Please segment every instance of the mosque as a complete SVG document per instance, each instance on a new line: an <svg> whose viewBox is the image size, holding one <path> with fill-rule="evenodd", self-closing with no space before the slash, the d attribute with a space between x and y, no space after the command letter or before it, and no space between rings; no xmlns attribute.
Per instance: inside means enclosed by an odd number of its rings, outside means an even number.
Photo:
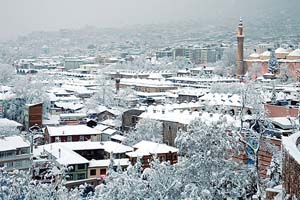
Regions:
<svg viewBox="0 0 300 200"><path fill-rule="evenodd" d="M294 80L298 80L300 69L300 49L290 49L278 48L274 50L272 49L266 51L260 54L256 52L254 52L245 59L244 56L244 28L242 19L241 18L238 26L237 37L238 44L237 55L237 75L240 77L244 76L248 72L253 68L260 68L260 70L256 70L256 76L263 75L276 72L278 74L281 68L286 67L289 78L290 76Z"/></svg>

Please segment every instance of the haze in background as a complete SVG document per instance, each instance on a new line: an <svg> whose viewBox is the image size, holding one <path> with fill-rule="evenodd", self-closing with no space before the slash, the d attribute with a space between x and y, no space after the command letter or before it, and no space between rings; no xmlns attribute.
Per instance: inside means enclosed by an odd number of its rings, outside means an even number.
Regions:
<svg viewBox="0 0 300 200"><path fill-rule="evenodd" d="M63 28L79 28L83 26L90 25L98 27L120 27L138 24L145 24L174 23L192 20L201 22L202 24L225 23L236 21L241 16L247 19L267 20L264 18L266 17L279 19L275 22L282 23L282 19L299 17L296 12L300 5L300 0L294 0L285 1L279 0L182 0L20 0L1 0L0 5L0 40L10 39L34 31L45 31L62 29Z"/></svg>

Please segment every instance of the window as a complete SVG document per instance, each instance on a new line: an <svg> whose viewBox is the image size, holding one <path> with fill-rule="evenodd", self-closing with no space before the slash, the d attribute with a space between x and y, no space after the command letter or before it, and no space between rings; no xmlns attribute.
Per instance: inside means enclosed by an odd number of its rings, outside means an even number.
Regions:
<svg viewBox="0 0 300 200"><path fill-rule="evenodd" d="M69 167L68 165L68 168L70 172L74 172L75 170L75 166L74 165L70 165Z"/></svg>
<svg viewBox="0 0 300 200"><path fill-rule="evenodd" d="M80 136L79 141L84 141L84 136Z"/></svg>
<svg viewBox="0 0 300 200"><path fill-rule="evenodd" d="M173 154L173 160L177 160L177 154Z"/></svg>
<svg viewBox="0 0 300 200"><path fill-rule="evenodd" d="M11 168L14 167L13 162L9 162L5 163L7 168Z"/></svg>
<svg viewBox="0 0 300 200"><path fill-rule="evenodd" d="M67 142L72 142L72 136L67 136Z"/></svg>
<svg viewBox="0 0 300 200"><path fill-rule="evenodd" d="M79 173L81 174L77 174L77 178L78 180L83 179L85 179L85 173Z"/></svg>
<svg viewBox="0 0 300 200"><path fill-rule="evenodd" d="M100 169L100 175L106 175L106 169Z"/></svg>
<svg viewBox="0 0 300 200"><path fill-rule="evenodd" d="M79 164L77 167L78 170L83 169L85 169L85 164Z"/></svg>
<svg viewBox="0 0 300 200"><path fill-rule="evenodd" d="M67 180L73 180L73 174L68 174L66 177Z"/></svg>
<svg viewBox="0 0 300 200"><path fill-rule="evenodd" d="M30 148L21 148L20 151L21 154L29 154L30 152Z"/></svg>
<svg viewBox="0 0 300 200"><path fill-rule="evenodd" d="M172 160L172 154L170 153L168 153L166 157L166 159L167 161Z"/></svg>
<svg viewBox="0 0 300 200"><path fill-rule="evenodd" d="M60 137L56 136L55 138L55 142L60 142Z"/></svg>
<svg viewBox="0 0 300 200"><path fill-rule="evenodd" d="M96 174L96 169L91 169L90 172L90 176L95 176Z"/></svg>
<svg viewBox="0 0 300 200"><path fill-rule="evenodd" d="M7 151L5 152L0 152L0 158L5 158L12 157L14 155L13 151Z"/></svg>

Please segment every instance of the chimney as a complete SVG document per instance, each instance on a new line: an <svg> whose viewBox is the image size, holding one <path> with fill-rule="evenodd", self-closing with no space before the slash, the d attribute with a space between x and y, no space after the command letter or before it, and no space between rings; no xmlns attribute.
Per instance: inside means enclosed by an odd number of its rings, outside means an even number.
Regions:
<svg viewBox="0 0 300 200"><path fill-rule="evenodd" d="M59 150L59 158L61 158L61 149L59 148L58 152Z"/></svg>
<svg viewBox="0 0 300 200"><path fill-rule="evenodd" d="M116 81L115 85L116 89L116 93L118 93L120 88L120 79L119 78L116 78L115 82Z"/></svg>
<svg viewBox="0 0 300 200"><path fill-rule="evenodd" d="M117 72L115 81L116 93L118 93L120 88L120 74L118 70Z"/></svg>

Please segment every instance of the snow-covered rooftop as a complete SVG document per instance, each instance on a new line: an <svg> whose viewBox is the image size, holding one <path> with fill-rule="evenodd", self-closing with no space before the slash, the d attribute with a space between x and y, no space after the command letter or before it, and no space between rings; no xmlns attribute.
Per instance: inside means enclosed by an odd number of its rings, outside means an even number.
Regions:
<svg viewBox="0 0 300 200"><path fill-rule="evenodd" d="M263 56L267 57L271 56L271 52L270 51L266 51L262 53L261 56Z"/></svg>
<svg viewBox="0 0 300 200"><path fill-rule="evenodd" d="M89 161L77 153L72 150L67 148L61 143L51 143L53 144L49 144L41 146L40 146L36 149L33 150L34 155L38 155L39 153L45 151L49 153L47 154L53 155L51 156L55 158L55 161L61 165L65 165L78 164L84 164L89 162Z"/></svg>
<svg viewBox="0 0 300 200"><path fill-rule="evenodd" d="M108 135L112 135L116 133L118 131L114 129L109 128L101 132Z"/></svg>
<svg viewBox="0 0 300 200"><path fill-rule="evenodd" d="M80 142L64 142L59 144L63 145L66 148L73 150L83 150L102 149L109 153L122 153L129 152L133 150L133 148L116 142L110 141L98 142L86 141L82 141ZM56 143L51 143L54 144L58 144Z"/></svg>
<svg viewBox="0 0 300 200"><path fill-rule="evenodd" d="M297 142L298 138L300 138L300 132L298 132L293 134L288 137L282 137L282 142L283 148L297 161L299 165L300 163L300 152L299 147L296 146L298 145Z"/></svg>
<svg viewBox="0 0 300 200"><path fill-rule="evenodd" d="M89 163L89 161L74 151L79 150L89 150L102 149L107 152L116 154L121 153L131 152L133 149L132 147L126 146L119 143L114 142L110 141L104 142L97 142L85 141L83 142L71 142L57 143L53 143L45 145L40 146L36 149L34 149L34 155L38 156L44 151L48 152L50 154L55 157L55 159L59 164L64 165L78 164ZM98 161L91 161L93 163L97 164ZM102 161L105 162L107 161Z"/></svg>
<svg viewBox="0 0 300 200"><path fill-rule="evenodd" d="M145 86L152 87L161 87L172 86L172 83L168 81L159 80L143 79L137 79L131 78L133 79L122 79L120 80L120 84L129 85Z"/></svg>
<svg viewBox="0 0 300 200"><path fill-rule="evenodd" d="M68 102L58 101L60 102L56 102L55 105L59 108L67 109L72 110L78 110L84 107L84 105L79 103L73 102Z"/></svg>
<svg viewBox="0 0 300 200"><path fill-rule="evenodd" d="M110 159L107 159L103 160L91 160L89 163L89 168L100 167L108 167L110 164ZM121 159L114 159L114 166L119 166L117 165L123 166L127 166L131 163L130 162L128 158L125 158Z"/></svg>
<svg viewBox="0 0 300 200"><path fill-rule="evenodd" d="M288 56L290 56L299 57L300 55L300 49L297 49L288 54Z"/></svg>
<svg viewBox="0 0 300 200"><path fill-rule="evenodd" d="M125 140L126 138L126 137L118 134L114 134L116 135L111 136L111 139L118 140L116 141L121 141L121 142Z"/></svg>
<svg viewBox="0 0 300 200"><path fill-rule="evenodd" d="M187 110L169 110L171 111L165 110L166 111L158 110L151 110L149 109L138 116L141 118L147 118L162 121L166 121L175 122L188 125L192 120L199 118L204 122L208 124L210 124L216 122L221 119L226 120L223 118L226 118L227 123L235 126L239 126L237 120L236 120L231 116L227 114L225 115L217 113L212 113L200 111L196 111L192 112Z"/></svg>
<svg viewBox="0 0 300 200"><path fill-rule="evenodd" d="M233 94L233 95L218 93L206 93L205 95L199 98L200 101L204 101L206 105L220 105L229 106L240 107L241 105L241 98L239 95Z"/></svg>
<svg viewBox="0 0 300 200"><path fill-rule="evenodd" d="M100 134L100 131L96 129L91 128L85 125L64 125L66 126L61 126L57 127L47 126L47 131L48 129L49 136L59 136L76 135L96 135Z"/></svg>
<svg viewBox="0 0 300 200"><path fill-rule="evenodd" d="M298 119L297 121L295 117L290 117L290 119L286 117L272 117L274 118L269 118L270 121L274 124L278 126L283 129L290 129L295 128L292 126L296 126L294 125L299 124Z"/></svg>
<svg viewBox="0 0 300 200"><path fill-rule="evenodd" d="M29 142L22 137L20 136L8 136L10 137L6 137L0 138L0 151L4 151L15 150L19 148L21 148L30 147L30 146Z"/></svg>
<svg viewBox="0 0 300 200"><path fill-rule="evenodd" d="M253 53L248 56L251 58L259 58L261 56L257 53Z"/></svg>
<svg viewBox="0 0 300 200"><path fill-rule="evenodd" d="M13 120L10 120L6 118L0 118L0 127L22 127L23 125Z"/></svg>
<svg viewBox="0 0 300 200"><path fill-rule="evenodd" d="M99 124L93 128L101 132L104 131L104 130L109 128L110 127L102 124Z"/></svg>
<svg viewBox="0 0 300 200"><path fill-rule="evenodd" d="M282 54L288 54L289 53L288 50L285 49L281 47L277 48L275 51L275 53Z"/></svg>
<svg viewBox="0 0 300 200"><path fill-rule="evenodd" d="M60 117L61 119L66 118L70 118L75 117L82 118L86 117L86 114L84 113L62 113L64 114L60 114Z"/></svg>
<svg viewBox="0 0 300 200"><path fill-rule="evenodd" d="M138 149L133 152L128 153L125 155L128 155L130 157L136 157L150 155L158 154L163 153L167 153L171 152L173 153L178 152L178 149L167 145L148 141L141 141L133 146L133 147Z"/></svg>

